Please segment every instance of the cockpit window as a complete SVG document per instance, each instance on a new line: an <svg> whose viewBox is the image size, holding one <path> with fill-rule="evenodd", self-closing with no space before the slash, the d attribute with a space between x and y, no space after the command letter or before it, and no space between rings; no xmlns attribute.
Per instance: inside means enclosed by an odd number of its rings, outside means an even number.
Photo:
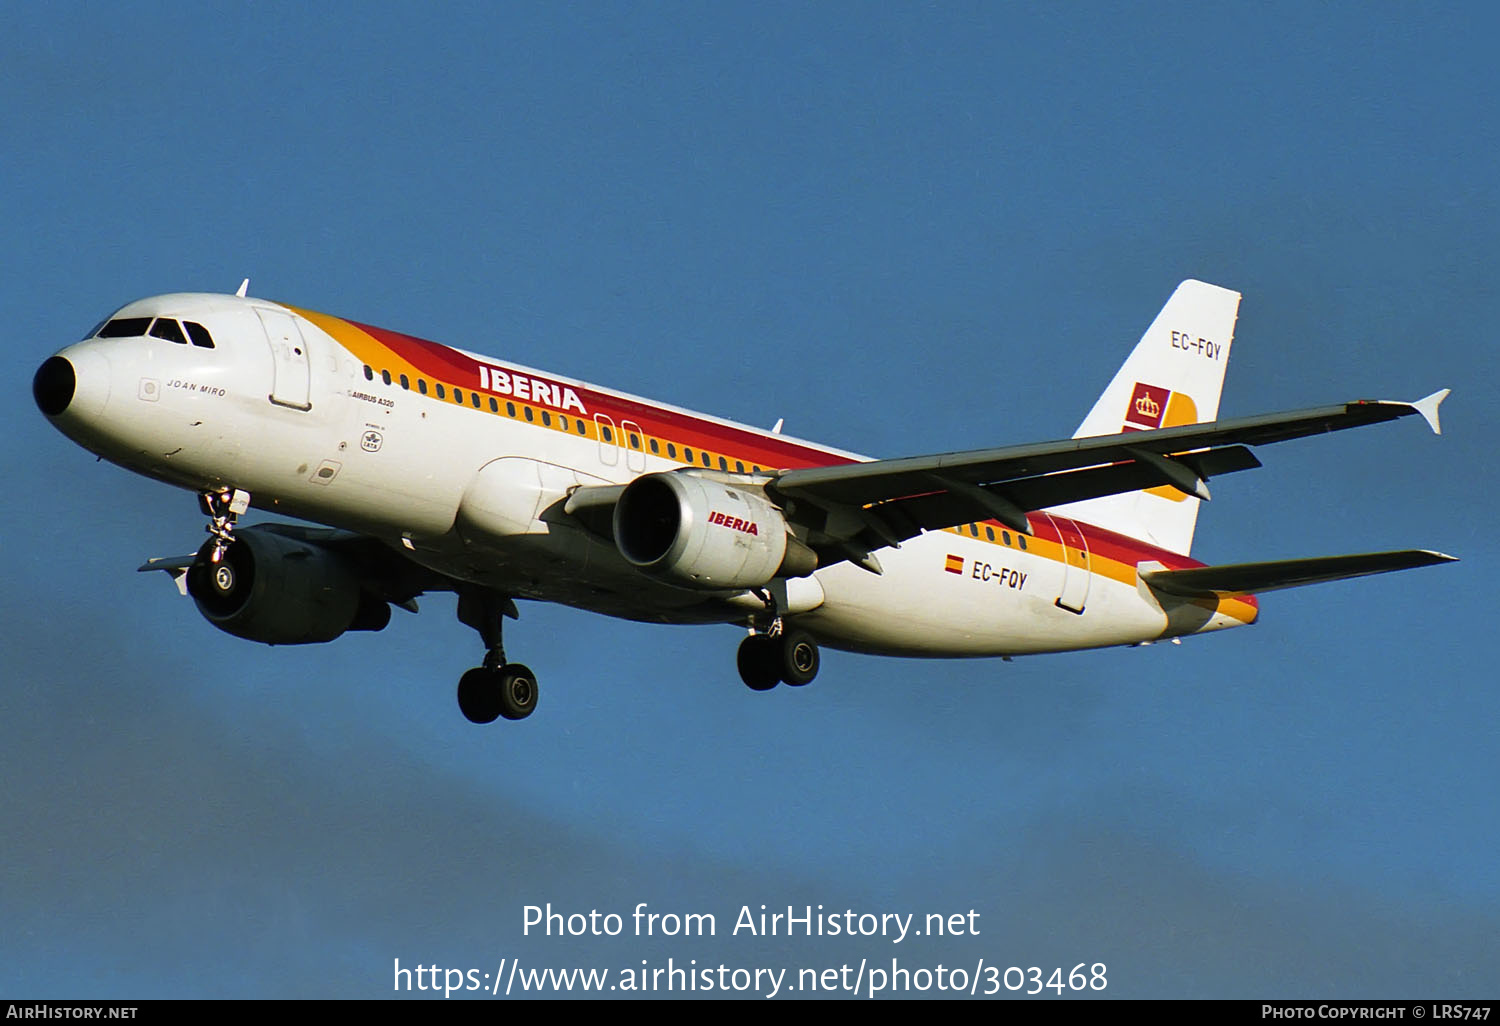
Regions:
<svg viewBox="0 0 1500 1026"><path fill-rule="evenodd" d="M167 318L158 318L153 324L149 333L152 337L180 344L186 345L187 341L177 321Z"/></svg>
<svg viewBox="0 0 1500 1026"><path fill-rule="evenodd" d="M197 322L183 322L193 345L198 347L211 349L215 347L214 341L206 328Z"/></svg>
<svg viewBox="0 0 1500 1026"><path fill-rule="evenodd" d="M151 323L151 318L117 318L107 322L97 331L97 337L104 338L128 338L145 336Z"/></svg>

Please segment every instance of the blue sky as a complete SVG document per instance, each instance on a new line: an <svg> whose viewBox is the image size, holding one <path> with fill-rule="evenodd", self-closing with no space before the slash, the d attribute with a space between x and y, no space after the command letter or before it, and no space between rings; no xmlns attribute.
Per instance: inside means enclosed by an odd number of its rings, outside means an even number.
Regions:
<svg viewBox="0 0 1500 1026"><path fill-rule="evenodd" d="M0 996L385 996L401 964L629 967L646 961L820 969L870 957L919 966L1108 964L1112 996L1493 996L1500 981L1496 697L1490 661L1496 399L1490 364L1499 224L1492 7L1377 5L881 5L494 5L27 5L12 11L0 48L6 365L7 586L0 593L0 837ZM140 561L196 547L202 523L193 498L95 461L48 426L28 394L34 366L128 299L175 290L230 291L248 274L254 292L719 414L890 457L1068 436L1179 279L1199 276L1245 293L1222 411L1229 416L1453 387L1441 440L1409 421L1261 450L1264 469L1216 482L1193 553L1211 563L1427 546L1463 557L1456 565L1269 595L1258 627L1170 646L1001 661L900 661L827 653L815 686L754 696L736 680L733 629L649 627L527 604L506 645L541 675L542 703L528 722L476 729L457 714L452 685L480 650L443 595L383 631L307 648L262 648L216 632ZM979 936L907 941L726 937L739 907L979 914ZM626 913L642 900L658 911L715 913L720 936L690 941L522 936L523 906Z"/></svg>

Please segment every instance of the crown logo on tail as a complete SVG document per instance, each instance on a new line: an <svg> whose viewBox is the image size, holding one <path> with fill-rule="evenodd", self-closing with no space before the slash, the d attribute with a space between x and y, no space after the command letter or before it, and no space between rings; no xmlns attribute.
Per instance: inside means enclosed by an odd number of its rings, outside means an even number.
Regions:
<svg viewBox="0 0 1500 1026"><path fill-rule="evenodd" d="M1123 430L1127 431L1156 429L1162 425L1165 411L1172 396L1171 390L1158 386L1137 382L1125 410Z"/></svg>

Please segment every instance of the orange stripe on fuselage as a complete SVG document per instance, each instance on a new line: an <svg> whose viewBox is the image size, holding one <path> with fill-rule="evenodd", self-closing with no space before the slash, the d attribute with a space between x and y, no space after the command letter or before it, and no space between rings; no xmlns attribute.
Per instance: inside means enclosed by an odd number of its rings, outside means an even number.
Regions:
<svg viewBox="0 0 1500 1026"><path fill-rule="evenodd" d="M490 415L504 416L540 429L562 431L599 441L595 413L613 420L620 448L630 446L622 424L631 423L641 429L640 452L687 465L719 470L721 457L730 469L793 469L856 462L850 456L598 389L584 383L487 359L482 361L435 342L296 307L286 307L320 328L376 374L374 384L383 386L381 371L443 385L448 396L419 395L413 380L410 396L457 405ZM1089 524L1073 522L1088 548L1088 556L1064 545L1051 517L1039 513L1027 515L1032 531L1024 552L1095 573L1133 588L1138 584L1137 563L1154 560L1168 569L1202 568L1201 562ZM550 403L528 402L482 387L481 365L573 389L588 415ZM1019 539L996 520L943 529L988 544L1019 550ZM1200 601L1196 603L1248 624L1258 617L1258 604L1254 596ZM485 396L486 402L479 408L447 397L464 394ZM541 410L552 411L551 426L541 422ZM490 396L497 400L498 412L488 409ZM680 451L678 457L669 455L668 445ZM688 449L695 459L685 459ZM657 450L648 447L654 438Z"/></svg>
<svg viewBox="0 0 1500 1026"><path fill-rule="evenodd" d="M723 455L733 468L733 460L770 469L788 469L854 462L851 457L776 436L666 408L636 398L602 391L582 382L489 359L481 361L438 343L296 307L287 307L315 324L378 374L385 369L396 379L402 374L444 385L446 393L455 388L516 403L519 408L548 409L573 417L577 412L554 404L527 402L483 387L479 372L481 365L572 388L591 418L597 413L610 417L618 431L623 422L635 423L644 434L643 447L651 437L694 449L695 457L705 449L713 456L712 469L720 469L716 459ZM587 437L598 438L591 423Z"/></svg>

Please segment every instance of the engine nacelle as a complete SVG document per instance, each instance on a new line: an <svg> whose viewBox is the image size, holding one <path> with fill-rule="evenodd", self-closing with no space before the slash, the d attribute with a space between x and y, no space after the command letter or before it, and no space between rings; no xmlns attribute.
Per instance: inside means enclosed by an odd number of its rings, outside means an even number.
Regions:
<svg viewBox="0 0 1500 1026"><path fill-rule="evenodd" d="M331 641L348 630L381 630L390 622L390 605L362 590L356 573L339 554L315 545L268 531L249 528L241 529L218 563L209 561L214 542L206 542L187 574L187 588L202 615L216 627L241 638L271 644L299 644Z"/></svg>
<svg viewBox="0 0 1500 1026"><path fill-rule="evenodd" d="M624 558L642 571L680 585L708 589L736 589L760 587L779 576L804 576L816 569L816 555L792 535L783 516L760 492L696 475L668 472L645 475L628 484L616 503L613 520L614 541Z"/></svg>

